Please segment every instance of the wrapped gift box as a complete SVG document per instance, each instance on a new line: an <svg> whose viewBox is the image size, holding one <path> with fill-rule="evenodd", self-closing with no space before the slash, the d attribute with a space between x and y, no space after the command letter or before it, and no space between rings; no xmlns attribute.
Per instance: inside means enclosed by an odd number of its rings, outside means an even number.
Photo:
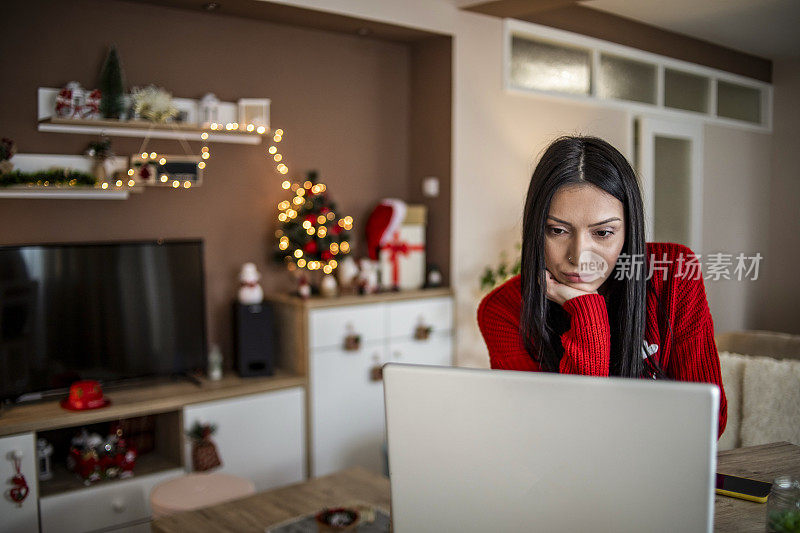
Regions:
<svg viewBox="0 0 800 533"><path fill-rule="evenodd" d="M426 207L421 205L409 205L403 223L380 248L379 256L381 288L388 289L413 290L422 288L425 280L426 266L425 238L426 232Z"/></svg>

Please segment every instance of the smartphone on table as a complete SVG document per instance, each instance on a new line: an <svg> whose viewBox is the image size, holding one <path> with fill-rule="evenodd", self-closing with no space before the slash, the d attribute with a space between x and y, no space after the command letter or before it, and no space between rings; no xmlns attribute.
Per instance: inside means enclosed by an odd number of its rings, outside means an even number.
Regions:
<svg viewBox="0 0 800 533"><path fill-rule="evenodd" d="M716 493L722 495L738 498L760 503L765 503L770 492L772 484L747 478L718 473L716 475Z"/></svg>

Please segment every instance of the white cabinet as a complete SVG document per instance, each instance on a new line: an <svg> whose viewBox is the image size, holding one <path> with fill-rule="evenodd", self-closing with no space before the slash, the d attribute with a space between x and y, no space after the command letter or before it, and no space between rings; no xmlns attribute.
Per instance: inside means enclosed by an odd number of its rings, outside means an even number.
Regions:
<svg viewBox="0 0 800 533"><path fill-rule="evenodd" d="M186 473L181 469L175 469L156 474L152 474L113 482L41 498L39 504L41 515L41 533L77 533L113 527L134 526L150 519L151 513L149 498L152 488L157 484L182 475Z"/></svg>
<svg viewBox="0 0 800 533"><path fill-rule="evenodd" d="M451 296L442 297L382 302L364 305L350 305L308 310L309 403L311 455L310 460L312 477L323 476L349 467L360 466L379 472L384 472L383 444L385 439L385 420L382 382L374 370L388 362L402 362L415 364L452 365L452 340L453 308ZM358 350L345 350L344 338L351 333L362 337ZM429 337L416 340L415 335L419 326L430 330Z"/></svg>
<svg viewBox="0 0 800 533"><path fill-rule="evenodd" d="M313 421L312 457L315 477L358 465L376 471L381 471L383 460L381 454L382 435L380 431L384 418L382 380L372 380L370 375L373 368L378 367L386 360L386 349L379 344L362 346L358 351L348 351L338 348L312 350L312 359L310 367L310 380L313 390L310 408Z"/></svg>
<svg viewBox="0 0 800 533"><path fill-rule="evenodd" d="M185 407L183 413L184 430L188 430L196 421L216 424L217 430L213 437L223 464L220 471L240 476L252 480L258 491L302 481L305 477L305 464L306 450L304 392L302 386L288 389L240 397L232 399L194 404ZM187 438L185 449L187 468L191 468L191 445Z"/></svg>
<svg viewBox="0 0 800 533"><path fill-rule="evenodd" d="M33 432L0 438L0 480L2 480L2 494L0 498L0 531L11 533L26 533L38 530L38 506L37 497L38 491L37 472L35 454L35 441ZM14 462L14 454L21 456L21 472L24 476L29 489L28 497L19 506L8 497L8 492L11 487L10 480L16 473Z"/></svg>

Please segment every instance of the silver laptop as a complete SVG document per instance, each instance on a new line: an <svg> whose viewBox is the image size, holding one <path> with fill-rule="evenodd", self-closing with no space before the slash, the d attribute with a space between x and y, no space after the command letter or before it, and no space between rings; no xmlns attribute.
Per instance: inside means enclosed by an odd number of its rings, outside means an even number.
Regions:
<svg viewBox="0 0 800 533"><path fill-rule="evenodd" d="M384 373L393 532L585 532L712 532L719 389L713 385L492 370L387 364Z"/></svg>

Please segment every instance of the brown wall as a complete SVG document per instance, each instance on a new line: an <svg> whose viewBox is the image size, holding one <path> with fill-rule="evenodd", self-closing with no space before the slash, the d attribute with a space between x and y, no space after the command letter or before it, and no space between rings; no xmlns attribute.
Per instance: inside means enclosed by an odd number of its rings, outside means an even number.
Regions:
<svg viewBox="0 0 800 533"><path fill-rule="evenodd" d="M452 39L448 37L434 37L414 43L411 49L410 181L409 201L427 206L428 222L426 241L428 262L437 265L442 271L444 284L449 286L451 226L451 182L452 94ZM440 179L439 197L431 198L423 196L422 188L423 177L434 176Z"/></svg>
<svg viewBox="0 0 800 533"><path fill-rule="evenodd" d="M342 213L355 217L355 256L362 255L362 224L375 202L384 197L406 198L410 189L409 167L410 45L242 19L134 3L93 0L16 0L4 2L0 28L3 53L0 57L0 135L16 139L20 153L80 154L93 136L37 132L36 87L60 87L72 79L94 88L108 44L117 43L128 86L157 83L181 97L198 98L209 90L228 102L241 97L271 97L273 126L286 130L281 149L292 174L316 168ZM279 290L291 284L288 274L269 262L277 203L284 198L279 183L283 180L265 156L267 144L252 146L216 143L201 187L188 190L149 189L126 200L0 200L0 244L20 243L199 237L205 240L209 342L220 342L229 364L231 352L229 306L237 287L236 276L242 262L255 261L264 275L265 290ZM119 155L137 152L141 139L113 138L113 149ZM153 140L149 148L164 153L181 153L176 141Z"/></svg>

